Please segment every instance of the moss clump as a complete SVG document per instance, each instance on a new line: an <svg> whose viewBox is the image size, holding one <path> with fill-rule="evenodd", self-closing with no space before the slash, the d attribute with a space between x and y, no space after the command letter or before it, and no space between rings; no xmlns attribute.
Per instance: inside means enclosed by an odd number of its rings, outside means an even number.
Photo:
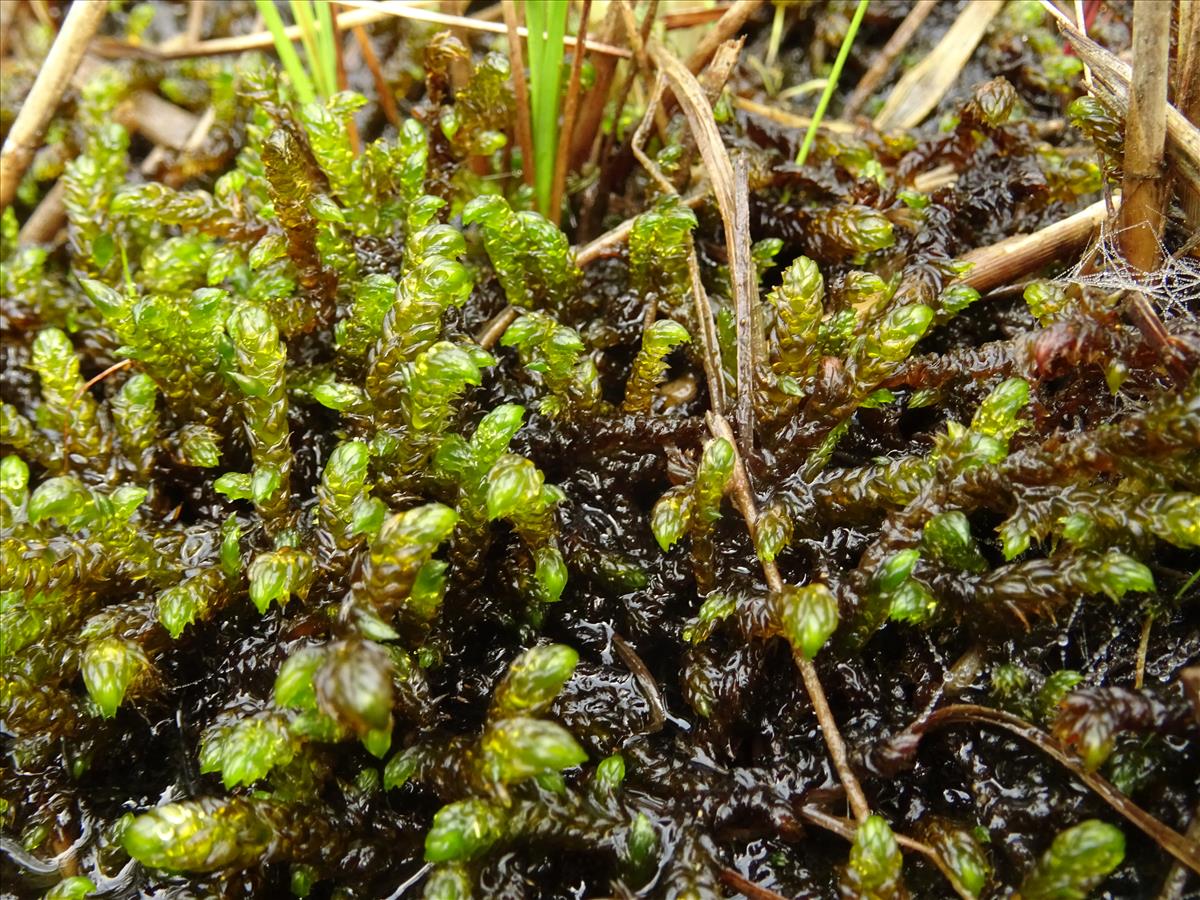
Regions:
<svg viewBox="0 0 1200 900"><path fill-rule="evenodd" d="M1153 894L1166 858L1050 759L980 727L919 736L935 707L953 697L1019 715L1177 832L1197 805L1197 735L1183 675L1196 638L1200 491L1200 332L1193 300L1161 312L1187 377L1173 371L1098 289L1042 279L1024 292L983 297L960 281L967 250L1062 217L1099 182L1035 135L1027 111L1067 108L1069 76L1005 64L1011 75L946 101L944 126L905 136L822 137L798 170L793 137L718 104L723 139L748 153L756 288L738 331L731 264L714 202L686 203L612 152L597 161L598 201L569 189L565 231L533 211L508 137L514 105L505 58L391 21L376 33L410 118L385 127L370 97L349 90L302 105L263 57L107 65L65 106L3 227L4 406L0 409L0 869L20 893L72 898L96 887L155 895L388 896L427 864L426 896L717 895L745 880L785 894L893 898L963 893L1083 897L1106 877L1114 895ZM208 142L139 171L146 148L113 118L140 88L214 115ZM871 808L851 823L808 688L819 679ZM53 176L64 184L65 243L20 247L16 235ZM1049 31L1028 4L1013 4L980 51L1007 60L1022 28L1044 43ZM715 415L708 377L752 412L753 433L729 436ZM692 157L684 116L675 113L649 148L664 164ZM576 254L607 205L613 225L628 217L628 247ZM1115 166L1110 115L1077 101L1073 119ZM837 46L839 3L796 20L796 35ZM947 165L959 181L922 194L918 176ZM680 190L699 186L699 170L665 166ZM425 64L423 93L405 80L416 58ZM19 97L0 92L5 124Z"/></svg>

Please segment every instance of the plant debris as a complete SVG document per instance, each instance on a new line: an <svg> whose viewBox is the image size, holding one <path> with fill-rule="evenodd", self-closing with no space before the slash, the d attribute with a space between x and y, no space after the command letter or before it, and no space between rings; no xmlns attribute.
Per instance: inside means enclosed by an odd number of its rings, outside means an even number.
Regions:
<svg viewBox="0 0 1200 900"><path fill-rule="evenodd" d="M82 4L12 4L3 11L3 169L0 460L0 873L13 896L582 897L992 897L1179 896L1200 877L1196 662L1200 655L1200 316L1188 149L1196 125L1168 102L1151 172L1124 140L1146 72L1112 57L1145 38L1129 2L1092 2L1085 35L1035 2L730 4L692 15L651 2L547 8L505 2L459 15L391 5L349 10L267 3L271 33L255 33L256 4L128 4L80 24ZM1160 215L1131 262L1115 218L1122 182L1155 181L1126 216ZM143 120L170 106L188 134L167 140ZM850 99L861 119L822 119Z"/></svg>

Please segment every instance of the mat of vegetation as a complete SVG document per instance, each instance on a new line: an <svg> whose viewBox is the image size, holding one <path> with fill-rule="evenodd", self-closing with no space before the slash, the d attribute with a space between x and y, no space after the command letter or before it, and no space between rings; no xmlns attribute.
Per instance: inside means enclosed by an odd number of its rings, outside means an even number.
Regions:
<svg viewBox="0 0 1200 900"><path fill-rule="evenodd" d="M1087 93L1082 63L1039 3L939 3L859 107L877 114L904 68L950 47L969 10L992 9L975 49L917 127L876 128L864 117L834 117L914 6L896 3L594 4L591 52L573 58L578 8L531 2L465 9L451 27L318 4L110 4L3 214L0 607L0 867L5 891L20 897L912 897L1183 897L1200 869L1200 374L1194 196L1164 194L1163 261L1138 282L1115 243L1054 245L1055 224L1114 195L1125 177L1123 110ZM11 4L5 13L0 128L10 136L65 10L55 3ZM1049 252L985 285L965 258L1019 233L1045 234ZM1088 2L1092 38L1117 54L1131 45L1132 4ZM285 27L294 15L304 39L223 54L211 42ZM804 133L824 77L845 61L822 127ZM529 43L474 28L524 11Z"/></svg>

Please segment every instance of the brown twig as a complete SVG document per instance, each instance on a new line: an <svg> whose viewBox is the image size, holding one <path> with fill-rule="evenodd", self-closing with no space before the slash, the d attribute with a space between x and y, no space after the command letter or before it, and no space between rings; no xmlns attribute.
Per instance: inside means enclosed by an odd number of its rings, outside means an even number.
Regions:
<svg viewBox="0 0 1200 900"><path fill-rule="evenodd" d="M519 311L511 305L507 305L488 321L476 336L476 341L484 350L490 350L500 339L505 331L517 317Z"/></svg>
<svg viewBox="0 0 1200 900"><path fill-rule="evenodd" d="M525 184L532 187L534 183L534 154L530 121L530 106L524 59L524 51L520 35L521 29L518 10L515 0L502 0L502 10L507 33L511 64L511 75L516 108L515 128L517 143L522 155L522 176Z"/></svg>
<svg viewBox="0 0 1200 900"><path fill-rule="evenodd" d="M387 82L369 36L364 26L359 25L354 27L352 31L363 55L364 60L374 80L380 105L388 122L399 130L402 121L390 87Z"/></svg>
<svg viewBox="0 0 1200 900"><path fill-rule="evenodd" d="M810 117L795 115L779 109L762 104L746 98L736 96L732 98L734 106L749 113L766 118L786 128L801 130L807 130L812 121ZM854 133L857 129L853 124L843 121L823 117L818 127L838 133L847 134Z"/></svg>
<svg viewBox="0 0 1200 900"><path fill-rule="evenodd" d="M561 208L576 117L578 111L580 79L585 53L576 48L573 54L573 61L563 110L562 125L557 146L549 208L557 220ZM585 42L587 33L592 0L583 0L578 37L578 41Z"/></svg>
<svg viewBox="0 0 1200 900"><path fill-rule="evenodd" d="M73 3L30 91L23 103L0 151L0 210L10 205L23 175L31 161L57 108L62 95L107 11L108 4L102 0Z"/></svg>
<svg viewBox="0 0 1200 900"><path fill-rule="evenodd" d="M737 391L734 414L737 427L738 447L742 457L749 458L753 452L755 420L754 402L757 382L758 361L764 359L765 351L761 329L756 313L759 304L757 268L752 257L749 204L748 162L744 153L739 153L735 160L734 242L730 248L731 276L735 284L734 296L735 302Z"/></svg>
<svg viewBox="0 0 1200 900"><path fill-rule="evenodd" d="M945 725L958 724L985 724L1004 729L1030 743L1065 767L1116 811L1154 840L1166 851L1195 872L1200 873L1200 845L1175 831L1136 805L1102 776L1084 769L1077 759L1066 752L1051 737L1020 718L999 710L971 704L955 704L943 708L932 714L923 725L921 734Z"/></svg>
<svg viewBox="0 0 1200 900"><path fill-rule="evenodd" d="M507 26L469 16L454 16L405 4L396 0L338 0L344 5L363 10L370 10L388 16L392 16L443 25L499 34L507 34ZM594 52L630 59L631 53L624 48L585 39L583 47ZM564 35L563 42L565 46L575 47L577 42L574 36ZM527 36L527 30L521 27L518 32L523 36Z"/></svg>
<svg viewBox="0 0 1200 900"><path fill-rule="evenodd" d="M707 64L720 45L739 31L748 18L761 4L762 0L736 0L704 36L686 62L687 69L694 75L698 74Z"/></svg>
<svg viewBox="0 0 1200 900"><path fill-rule="evenodd" d="M721 867L717 875L725 885L752 900L786 900L785 896L774 891L755 884L736 871L728 867Z"/></svg>
<svg viewBox="0 0 1200 900"><path fill-rule="evenodd" d="M572 167L579 169L587 162L604 119L604 115L616 71L618 60L610 56L598 56L593 62L595 78L592 86L585 95L581 104L579 116L571 144L570 159ZM616 40L621 27L620 4L610 4L607 15L601 26L600 37L606 44Z"/></svg>
<svg viewBox="0 0 1200 900"><path fill-rule="evenodd" d="M883 107L874 120L874 125L879 132L916 127L934 109L957 78L982 38L988 26L1005 4L1002 0L974 0L967 4L933 51L903 76L890 93Z"/></svg>
<svg viewBox="0 0 1200 900"><path fill-rule="evenodd" d="M860 79L854 90L843 107L842 115L848 119L854 116L887 74L896 58L902 53L937 4L937 0L918 0L884 46L876 55L870 66Z"/></svg>
<svg viewBox="0 0 1200 900"><path fill-rule="evenodd" d="M648 668L632 646L619 635L614 632L612 636L613 646L637 682L647 702L651 719L647 733L654 733L661 730L666 718L665 706L656 681Z"/></svg>
<svg viewBox="0 0 1200 900"><path fill-rule="evenodd" d="M66 183L60 177L38 204L33 212L21 227L18 237L18 245L23 246L47 243L53 240L66 223L66 213L64 203Z"/></svg>
<svg viewBox="0 0 1200 900"><path fill-rule="evenodd" d="M832 762L846 792L847 799L857 821L861 823L870 815L870 808L865 795L851 767L845 744L824 692L819 676L811 660L797 650L793 656L816 716ZM758 513L741 454L735 452L734 467L730 485L730 493L734 503L742 515L753 541ZM736 446L730 427L720 414L710 413L707 418L711 432ZM784 590L784 583L775 562L762 562L762 569L769 588L776 592Z"/></svg>
<svg viewBox="0 0 1200 900"><path fill-rule="evenodd" d="M84 383L75 393L68 404L64 414L64 423L62 435L62 450L63 472L67 471L69 467L70 456L69 447L71 432L73 410L81 398L91 387L115 373L128 367L133 364L133 360L128 358L113 364Z"/></svg>
<svg viewBox="0 0 1200 900"><path fill-rule="evenodd" d="M964 261L972 263L973 267L961 281L983 293L1029 275L1057 260L1075 255L1082 251L1106 220L1108 214L1104 201L1098 201L1083 210L1031 234L1011 237L992 245L971 251L963 256ZM1120 196L1114 196L1114 202L1120 204Z"/></svg>
<svg viewBox="0 0 1200 900"><path fill-rule="evenodd" d="M895 834L896 841L900 846L921 854L933 863L949 882L956 893L965 900L972 900L975 896L962 883L956 874L945 862L937 851L927 844L902 834ZM837 834L850 842L854 842L856 831L852 822L830 814L812 805L806 805L797 810L800 817L813 824Z"/></svg>

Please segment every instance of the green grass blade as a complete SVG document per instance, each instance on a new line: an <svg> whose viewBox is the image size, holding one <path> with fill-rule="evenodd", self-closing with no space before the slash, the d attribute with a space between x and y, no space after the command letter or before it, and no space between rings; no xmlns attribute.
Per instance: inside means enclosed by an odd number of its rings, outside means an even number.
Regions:
<svg viewBox="0 0 1200 900"><path fill-rule="evenodd" d="M801 166L805 161L813 143L818 128L838 83L842 69L855 39L858 29L867 9L869 0L859 0L858 4L831 71L826 85L797 157L796 163Z"/></svg>
<svg viewBox="0 0 1200 900"><path fill-rule="evenodd" d="M286 35L283 22L273 0L256 0L256 5L273 37L278 56L291 81L298 98L302 103L308 103L315 99L315 93L312 81L303 66L291 42Z"/></svg>
<svg viewBox="0 0 1200 900"><path fill-rule="evenodd" d="M315 85L317 93L322 96L328 96L323 70L320 64L320 57L317 43L316 24L312 7L309 0L289 0L291 10L294 18L301 31L301 40L304 47L308 66L308 70Z"/></svg>
<svg viewBox="0 0 1200 900"><path fill-rule="evenodd" d="M561 73L564 54L564 40L569 4L554 0L528 0L526 7L527 24L529 29L530 85L535 163L535 191L539 210L554 222L558 220L558 212L549 209L559 136L558 123Z"/></svg>
<svg viewBox="0 0 1200 900"><path fill-rule="evenodd" d="M327 96L331 96L339 90L337 67L337 41L339 37L334 26L330 3L326 2L317 2L316 6L319 29L318 34L318 47L324 74L327 85Z"/></svg>

